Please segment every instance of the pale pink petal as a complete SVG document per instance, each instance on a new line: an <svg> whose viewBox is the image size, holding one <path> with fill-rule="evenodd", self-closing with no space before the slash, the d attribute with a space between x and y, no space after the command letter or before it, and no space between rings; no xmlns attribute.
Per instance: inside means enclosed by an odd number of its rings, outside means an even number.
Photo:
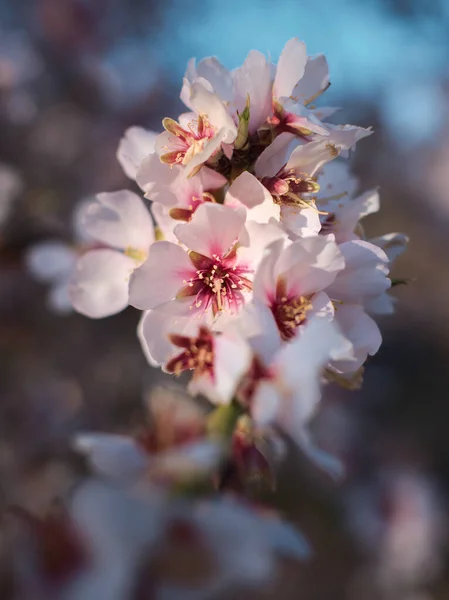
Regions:
<svg viewBox="0 0 449 600"><path fill-rule="evenodd" d="M209 191L218 189L222 187L227 183L227 179L222 175L211 169L205 166L203 166L197 176L201 179L202 184L204 191Z"/></svg>
<svg viewBox="0 0 449 600"><path fill-rule="evenodd" d="M239 315L238 321L239 329L250 345L254 352L263 362L266 366L270 365L275 355L279 350L283 344L275 321L271 310L264 301L256 299L253 302L246 304Z"/></svg>
<svg viewBox="0 0 449 600"><path fill-rule="evenodd" d="M283 100L283 108L285 112L288 125L292 128L298 127L307 130L320 136L330 136L327 128L317 117L315 112L305 107L293 99L288 98Z"/></svg>
<svg viewBox="0 0 449 600"><path fill-rule="evenodd" d="M306 295L324 289L334 281L338 272L344 268L345 264L342 254L331 236L315 236L300 239L291 244L281 255L276 268L278 277L282 276L287 283L290 292L299 295Z"/></svg>
<svg viewBox="0 0 449 600"><path fill-rule="evenodd" d="M182 88L180 94L180 99L189 109L193 110L190 103L190 99L191 85L198 76L196 68L196 61L194 57L188 60L186 71L184 75Z"/></svg>
<svg viewBox="0 0 449 600"><path fill-rule="evenodd" d="M239 262L249 264L255 271L264 255L264 250L273 242L280 239L287 239L287 234L278 224L270 223L266 224L249 221L245 227L249 237L249 245L238 247Z"/></svg>
<svg viewBox="0 0 449 600"><path fill-rule="evenodd" d="M352 348L347 359L341 358L332 362L332 366L339 371L345 373L356 371L365 361L368 355L374 355L378 350L381 344L382 338L378 326L365 312L360 305L343 304L336 309L335 316L335 320L343 334L352 343Z"/></svg>
<svg viewBox="0 0 449 600"><path fill-rule="evenodd" d="M316 235L321 230L321 224L318 212L313 208L303 208L287 206L283 205L280 210L280 217L283 224L286 229L297 236L302 237L306 237Z"/></svg>
<svg viewBox="0 0 449 600"><path fill-rule="evenodd" d="M162 303L173 299L189 278L196 273L186 251L176 244L165 241L158 241L151 245L147 260L138 268L134 272L130 282L129 292L130 304L142 310L152 309Z"/></svg>
<svg viewBox="0 0 449 600"><path fill-rule="evenodd" d="M258 178L267 177L275 177L287 162L293 148L299 143L297 137L293 134L285 132L277 136L273 142L264 150L255 163L255 173Z"/></svg>
<svg viewBox="0 0 449 600"><path fill-rule="evenodd" d="M327 124L330 133L327 141L334 144L338 148L342 150L348 150L354 146L358 141L372 134L374 132L369 128L367 129L350 125L333 125Z"/></svg>
<svg viewBox="0 0 449 600"><path fill-rule="evenodd" d="M119 144L117 152L117 158L125 173L130 179L135 179L137 171L144 158L154 151L155 142L157 135L155 132L149 131L139 127L132 127L127 129Z"/></svg>
<svg viewBox="0 0 449 600"><path fill-rule="evenodd" d="M209 376L196 379L191 381L189 385L189 391L193 394L205 394L209 400L217 404L226 404L230 402L234 396L238 385L242 377L249 367L252 355L250 348L243 338L235 333L228 331L223 334L214 336L214 376L212 380Z"/></svg>
<svg viewBox="0 0 449 600"><path fill-rule="evenodd" d="M272 218L278 220L280 216L280 207L274 203L271 195L267 189L252 175L249 172L245 171L234 180L227 193L225 199L225 205L236 206L244 205L248 208L247 219L262 223L268 223Z"/></svg>
<svg viewBox="0 0 449 600"><path fill-rule="evenodd" d="M203 78L210 83L214 91L221 100L223 102L231 102L233 98L233 88L232 75L219 61L216 57L208 57L199 62L196 69L198 76Z"/></svg>
<svg viewBox="0 0 449 600"><path fill-rule="evenodd" d="M52 281L56 281L67 278L74 268L76 261L76 251L67 244L59 241L50 241L36 244L28 250L25 257L26 265L31 274L38 280L43 282Z"/></svg>
<svg viewBox="0 0 449 600"><path fill-rule="evenodd" d="M358 186L358 180L351 172L350 164L347 160L337 159L325 164L319 172L319 177L318 182L320 186L318 197L318 202L324 202L327 197L343 194L351 199L354 195Z"/></svg>
<svg viewBox="0 0 449 600"><path fill-rule="evenodd" d="M402 233L391 233L372 238L369 241L383 250L391 263L397 259L405 250L409 241L409 237Z"/></svg>
<svg viewBox="0 0 449 600"><path fill-rule="evenodd" d="M245 210L237 210L230 207L211 203L205 203L198 208L189 223L178 225L175 230L175 233L178 238L187 248L205 256L211 257L214 255L222 256L227 253L236 241L238 240L245 221Z"/></svg>
<svg viewBox="0 0 449 600"><path fill-rule="evenodd" d="M191 336L197 335L199 325L207 323L208 315L203 311L197 309L190 298L181 299L160 304L156 309L148 311L143 318L140 329L140 339L143 346L145 355L151 357L150 364L164 365L168 360L181 351L170 342L169 335L173 333Z"/></svg>
<svg viewBox="0 0 449 600"><path fill-rule="evenodd" d="M387 292L385 292L377 296L367 299L364 303L364 307L367 312L371 314L380 315L392 315L395 311L395 307L396 299Z"/></svg>
<svg viewBox="0 0 449 600"><path fill-rule="evenodd" d="M315 317L325 319L331 321L333 320L335 312L334 306L328 295L324 292L318 292L312 296L311 301L311 307L307 314L307 319L311 319Z"/></svg>
<svg viewBox="0 0 449 600"><path fill-rule="evenodd" d="M329 86L329 77L328 66L326 58L323 54L312 57L308 57L305 67L304 73L302 77L298 82L293 91L293 96L299 100L302 104L306 104Z"/></svg>
<svg viewBox="0 0 449 600"><path fill-rule="evenodd" d="M212 126L218 131L224 129L225 133L221 140L225 143L232 143L236 137L237 129L235 124L232 118L227 111L223 103L216 94L206 89L202 82L195 81L191 87L191 95L190 102L197 114L205 114L208 118Z"/></svg>
<svg viewBox="0 0 449 600"><path fill-rule="evenodd" d="M379 210L379 195L377 190L370 190L355 199L347 198L343 198L339 200L333 200L320 206L320 208L334 215L335 219L331 226L331 231L335 236L338 243L341 243L359 238L354 232L360 219Z"/></svg>
<svg viewBox="0 0 449 600"><path fill-rule="evenodd" d="M47 302L49 309L60 315L67 315L73 312L73 307L69 292L69 281L64 279L52 285L48 293Z"/></svg>
<svg viewBox="0 0 449 600"><path fill-rule="evenodd" d="M276 293L277 275L276 266L281 254L285 247L285 238L280 238L269 245L266 249L254 277L253 286L253 294L255 298L268 305L274 300Z"/></svg>
<svg viewBox="0 0 449 600"><path fill-rule="evenodd" d="M248 208L253 208L253 207L263 203L268 195L271 200L271 195L265 187L251 174L247 171L245 171L235 179L228 190L225 201L228 205L237 205L242 204Z"/></svg>
<svg viewBox="0 0 449 600"><path fill-rule="evenodd" d="M361 239L340 244L339 248L344 257L346 265L344 270L340 272L327 291L332 298L340 301L363 304L365 299L382 293L390 287L391 283L388 277L388 258L380 248Z"/></svg>
<svg viewBox="0 0 449 600"><path fill-rule="evenodd" d="M122 190L117 192L97 194L97 202L91 204L84 215L86 231L94 238L113 247L123 249L129 248L147 250L154 240L154 228L150 213L142 200L135 194L127 190Z"/></svg>
<svg viewBox="0 0 449 600"><path fill-rule="evenodd" d="M217 151L219 150L222 143L225 138L229 136L229 129L223 128L218 131L214 137L210 139L204 144L203 149L194 156L192 160L190 160L186 166L186 171L190 176L196 169L196 168L202 165Z"/></svg>
<svg viewBox="0 0 449 600"><path fill-rule="evenodd" d="M250 107L249 132L252 133L265 123L267 119L272 113L272 100L270 67L265 56L256 50L252 50L248 55L243 65L233 71L233 76L235 93L234 104L239 113L243 112L247 101L249 95Z"/></svg>
<svg viewBox="0 0 449 600"><path fill-rule="evenodd" d="M148 464L149 457L138 445L134 439L123 435L103 433L81 433L76 436L74 442L74 449L86 456L94 470L100 475L121 481L129 481L143 474Z"/></svg>
<svg viewBox="0 0 449 600"><path fill-rule="evenodd" d="M142 162L136 174L136 182L145 192L146 197L154 201L160 202L168 206L175 206L177 201L176 197L170 187L182 171L182 167L178 166L171 166L161 162L158 154L154 153L146 157Z"/></svg>
<svg viewBox="0 0 449 600"><path fill-rule="evenodd" d="M117 251L108 249L100 249L88 252L79 259L70 282L70 297L75 310L91 318L101 318L118 313L128 305L128 286L129 278L136 264L134 260Z"/></svg>
<svg viewBox="0 0 449 600"><path fill-rule="evenodd" d="M299 172L306 173L311 176L312 176L326 163L334 159L336 155L332 146L325 140L320 140L315 142L304 143L294 149L286 165L286 170L293 169Z"/></svg>
<svg viewBox="0 0 449 600"><path fill-rule="evenodd" d="M275 98L291 97L294 88L304 75L307 59L306 45L296 37L287 42L280 56L277 66L276 75L273 86L273 94Z"/></svg>
<svg viewBox="0 0 449 600"><path fill-rule="evenodd" d="M348 350L349 343L341 334L333 323L325 319L316 318L311 320L301 329L301 333L289 344L284 345L276 357L273 366L276 372L280 389L276 418L276 422L291 438L301 445L303 431L313 414L321 397L320 386L321 371L330 359L340 355Z"/></svg>
<svg viewBox="0 0 449 600"><path fill-rule="evenodd" d="M153 203L151 207L151 212L156 222L157 227L159 231L158 232L159 239L177 244L178 240L174 233L174 229L179 223L179 221L174 219L170 216L170 209L162 204L157 203Z"/></svg>

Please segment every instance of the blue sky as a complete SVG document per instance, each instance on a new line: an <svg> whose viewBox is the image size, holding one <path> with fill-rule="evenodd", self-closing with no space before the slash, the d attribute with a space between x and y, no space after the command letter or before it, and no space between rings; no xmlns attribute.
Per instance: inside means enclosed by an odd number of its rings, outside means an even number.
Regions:
<svg viewBox="0 0 449 600"><path fill-rule="evenodd" d="M182 76L187 60L192 56L199 58L216 54L227 67L232 68L241 63L250 49L257 48L277 59L286 40L297 35L307 43L309 54L324 52L328 58L333 86L328 94L328 99L335 102L347 95L376 101L385 115L386 122L412 141L431 135L438 128L444 107L439 82L442 76L448 76L449 65L446 23L425 15L412 22L387 10L382 0L280 0L276 2L265 0L209 0L194 3L183 0L174 0L164 17L164 26L157 38L150 41L152 48L157 44L159 62L178 80Z"/></svg>

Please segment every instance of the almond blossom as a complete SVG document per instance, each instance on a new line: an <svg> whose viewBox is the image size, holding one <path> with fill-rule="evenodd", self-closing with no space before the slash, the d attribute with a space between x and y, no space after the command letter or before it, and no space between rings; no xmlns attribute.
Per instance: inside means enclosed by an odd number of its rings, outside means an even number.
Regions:
<svg viewBox="0 0 449 600"><path fill-rule="evenodd" d="M84 219L86 231L104 246L100 248L88 251L78 259L70 284L70 297L75 310L93 318L105 317L121 311L128 305L128 281L131 274L146 258L148 250L154 239L154 229L150 214L139 197L129 191L124 190L119 192L99 194L96 202L91 205L86 212Z"/></svg>
<svg viewBox="0 0 449 600"><path fill-rule="evenodd" d="M155 242L151 247L146 262L133 273L130 284L130 302L138 308L150 311L145 318L144 330L151 353L157 361L163 362L167 356L168 336L173 325L182 323L188 331L202 323L211 325L230 315L236 315L251 296L252 281L266 243L285 236L279 227L273 224L259 224L251 221L245 223L246 210L206 203L198 208L190 222L176 226L175 234L184 247L174 243L165 241Z"/></svg>
<svg viewBox="0 0 449 600"><path fill-rule="evenodd" d="M295 38L287 42L276 65L259 52L251 50L243 65L229 72L215 57L189 62L180 96L190 112L162 119L162 134L135 127L126 130L116 154L126 176L135 181L150 204L149 211L141 197L125 190L99 195L83 213L82 222L86 242L70 249L63 243L31 251L29 262L61 295L69 293L75 310L92 318L108 317L130 305L142 312L136 332L147 361L165 373L188 378L187 393L205 398L208 409L180 411L166 393L162 402L150 403L149 417L137 432L101 433L84 432L75 437L74 445L97 474L109 480L108 487L93 481L81 489L70 511L95 560L82 566L61 600L99 598L211 598L231 590L234 584L265 583L274 573L278 555L304 559L308 546L286 523L259 510L251 501L254 479L276 485L275 466L290 450L284 440L291 439L312 461L335 476L342 473L342 464L315 445L312 428L324 385L336 383L351 389L361 384L365 361L378 351L383 338L372 315L392 313L394 302L388 293L395 281L390 279L390 265L406 246L407 237L399 232L367 239L360 220L380 209L379 191L373 189L360 193L349 160L359 141L372 134L371 129L328 122L335 109L314 104L331 84L324 56L308 57L304 43ZM199 583L172 581L160 565L177 560L178 552L191 558L197 552L205 575Z"/></svg>

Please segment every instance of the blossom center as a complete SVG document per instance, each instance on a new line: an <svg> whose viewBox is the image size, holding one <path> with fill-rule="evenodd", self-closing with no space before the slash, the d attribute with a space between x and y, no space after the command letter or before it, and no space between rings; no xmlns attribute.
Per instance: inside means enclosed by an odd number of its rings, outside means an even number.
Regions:
<svg viewBox="0 0 449 600"><path fill-rule="evenodd" d="M263 185L270 191L276 204L290 206L299 207L310 206L314 198L304 198L305 195L315 194L319 191L320 187L315 178L303 173L298 174L293 170L283 171L275 177L267 177L262 180Z"/></svg>
<svg viewBox="0 0 449 600"><path fill-rule="evenodd" d="M190 122L186 128L182 127L179 123L170 118L165 118L162 123L165 130L175 136L165 148L168 151L159 157L161 161L168 164L179 164L186 165L198 154L203 151L205 145L208 140L214 137L215 133L215 129L209 122L206 115L200 114L197 119Z"/></svg>
<svg viewBox="0 0 449 600"><path fill-rule="evenodd" d="M214 315L225 310L236 312L244 302L243 292L252 290L252 284L247 275L253 271L248 267L237 263L236 247L234 246L224 257L215 254L210 258L194 252L189 253L190 260L196 268L195 275L188 280L183 281L186 285L178 295L178 297L195 296L194 305L198 308L202 307L205 311L211 307Z"/></svg>
<svg viewBox="0 0 449 600"><path fill-rule="evenodd" d="M278 281L276 296L270 307L282 339L287 341L293 338L296 334L297 328L306 322L307 314L312 305L309 297L302 295L288 295L285 290L285 283L282 280Z"/></svg>
<svg viewBox="0 0 449 600"><path fill-rule="evenodd" d="M171 342L176 346L184 350L174 357L167 363L165 368L168 373L172 373L178 375L187 370L194 370L194 377L198 377L207 374L213 377L214 373L213 364L214 366L213 337L209 330L205 327L200 327L198 337L194 338L175 334L169 336Z"/></svg>

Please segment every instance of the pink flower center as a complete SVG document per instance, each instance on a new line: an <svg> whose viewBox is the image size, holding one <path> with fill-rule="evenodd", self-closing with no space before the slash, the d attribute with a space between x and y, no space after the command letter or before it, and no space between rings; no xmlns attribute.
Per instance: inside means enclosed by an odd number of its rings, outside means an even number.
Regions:
<svg viewBox="0 0 449 600"><path fill-rule="evenodd" d="M309 297L301 295L290 295L286 293L286 286L283 280L279 279L277 284L276 295L271 304L270 308L277 325L280 334L283 340L287 341L293 338L296 334L297 328L305 322L307 317L307 313L311 308L311 302Z"/></svg>
<svg viewBox="0 0 449 600"><path fill-rule="evenodd" d="M298 174L293 170L281 171L276 177L264 178L262 181L263 185L269 190L273 197L274 202L280 205L295 206L303 206L310 203L312 199L303 198L306 195L315 194L319 191L320 187L315 178L303 173Z"/></svg>
<svg viewBox="0 0 449 600"><path fill-rule="evenodd" d="M212 379L214 375L214 364L213 337L209 330L205 327L201 327L199 331L199 335L195 338L174 334L170 335L170 341L176 346L183 349L181 353L172 358L165 366L166 372L178 375L187 370L194 370L194 378L208 374Z"/></svg>
<svg viewBox="0 0 449 600"><path fill-rule="evenodd" d="M176 137L170 140L170 145L166 147L167 152L160 157L161 161L168 164L179 164L186 165L193 159L196 154L202 152L206 142L215 136L215 129L209 122L205 115L200 114L197 121L193 121L189 124L187 129L183 128L179 123L169 118L165 118L162 123L167 132L171 133Z"/></svg>
<svg viewBox="0 0 449 600"><path fill-rule="evenodd" d="M190 260L196 268L196 275L185 281L186 285L177 296L180 297L195 296L194 305L198 308L202 307L205 311L211 307L214 315L226 309L236 313L244 302L243 292L252 290L252 283L246 276L254 271L247 266L237 264L237 250L235 245L225 256L221 257L215 254L210 258L194 252L189 253Z"/></svg>

